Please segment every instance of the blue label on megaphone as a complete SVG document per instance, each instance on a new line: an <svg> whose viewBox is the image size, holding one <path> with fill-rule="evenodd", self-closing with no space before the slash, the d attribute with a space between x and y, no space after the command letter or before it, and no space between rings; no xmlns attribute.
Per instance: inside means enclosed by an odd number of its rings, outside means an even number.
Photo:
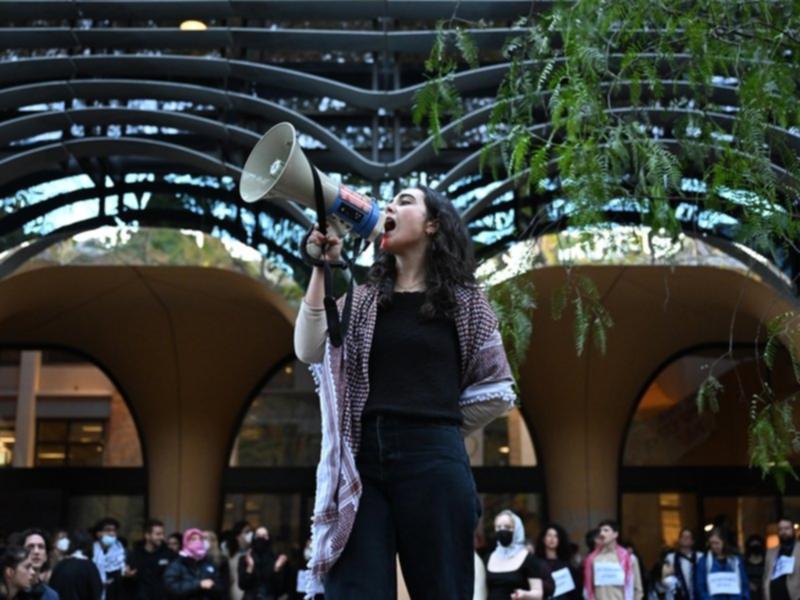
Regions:
<svg viewBox="0 0 800 600"><path fill-rule="evenodd" d="M366 239L372 233L380 217L380 210L377 204L367 197L357 193L344 186L340 186L338 193L328 212L329 215L336 215L351 226L354 234Z"/></svg>

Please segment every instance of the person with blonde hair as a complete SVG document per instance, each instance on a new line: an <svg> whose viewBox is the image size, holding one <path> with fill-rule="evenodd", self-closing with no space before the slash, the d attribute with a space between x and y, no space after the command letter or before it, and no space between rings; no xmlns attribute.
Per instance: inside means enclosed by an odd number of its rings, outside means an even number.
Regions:
<svg viewBox="0 0 800 600"><path fill-rule="evenodd" d="M496 546L489 558L486 567L486 584L488 591L488 600L540 600L550 597L555 589L547 568L541 561L528 551L524 528L521 518L510 510L503 510L496 516L494 521Z"/></svg>

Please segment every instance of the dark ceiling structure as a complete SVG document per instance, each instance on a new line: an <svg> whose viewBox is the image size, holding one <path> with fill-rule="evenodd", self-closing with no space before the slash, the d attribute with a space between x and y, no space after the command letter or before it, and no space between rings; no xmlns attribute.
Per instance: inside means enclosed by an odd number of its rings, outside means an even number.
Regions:
<svg viewBox="0 0 800 600"><path fill-rule="evenodd" d="M566 221L547 212L558 191L525 197L511 181L495 181L478 167L495 91L506 70L500 50L518 17L551 8L551 3L514 0L338 0L230 1L208 0L10 0L0 3L0 197L5 215L0 218L0 252L36 242L0 270L5 273L48 245L81 231L121 223L193 229L230 236L257 249L297 274L304 271L296 246L311 214L289 204L245 205L237 196L238 175L250 148L269 127L282 120L294 123L309 158L323 171L340 174L345 182L379 197L422 178L446 191L463 213L482 255L490 254L523 237L560 229ZM415 93L424 83L424 63L435 38L435 23L456 13L460 18L483 23L471 32L481 53L481 67L461 70L452 80L465 99L465 115L443 131L448 146L437 153L430 137L410 120ZM711 222L688 205L682 222L687 233L731 240L731 220ZM664 129L659 141L668 147L678 144L669 130L692 112L690 108L652 108L648 121ZM718 106L736 106L736 87L715 84L709 101ZM668 64L659 68L667 92L678 98L690 94L690 83L671 80ZM777 127L769 133L779 143L800 153L800 135ZM790 278L800 274L798 256L768 257ZM609 222L637 223L641 216L634 211L608 208ZM621 85L609 111L629 112L626 85ZM54 226L51 216L73 205L82 209ZM722 129L731 130L732 116L722 110L713 117ZM539 113L531 127L546 137L549 121ZM186 20L200 21L204 29L183 30ZM777 160L773 166L779 180L788 176ZM80 185L64 185L66 178L78 178Z"/></svg>

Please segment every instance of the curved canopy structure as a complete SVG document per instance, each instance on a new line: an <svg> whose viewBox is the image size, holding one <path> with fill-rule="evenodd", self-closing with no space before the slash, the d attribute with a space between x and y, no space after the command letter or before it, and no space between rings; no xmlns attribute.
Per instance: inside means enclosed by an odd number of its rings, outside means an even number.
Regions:
<svg viewBox="0 0 800 600"><path fill-rule="evenodd" d="M452 196L485 256L522 237L567 226L565 214L556 209L560 202L558 182L544 193L523 194L518 179L497 181L480 169L480 151L489 139L486 132L496 88L507 71L500 49L520 16L551 9L553 3L512 0L476 2L396 0L272 1L29 0L4 2L0 8L0 195L5 215L0 221L0 251L49 235L58 240L71 233L118 222L193 228L233 237L264 252L296 276L304 272L297 247L310 218L295 205L244 205L234 188L250 148L273 123L286 120L294 123L309 157L318 166L379 197L424 175ZM480 54L481 67L461 69L451 80L465 99L466 113L441 131L449 146L437 153L433 142L410 118L415 95L424 84L424 61L436 38L436 21L451 18L457 8L459 18L484 22L470 31ZM609 90L609 115L636 117L661 130L656 142L676 153L686 121L700 109L726 136L733 133L738 88L727 81L705 90L706 106L695 108L677 102L691 96L695 83L672 78L671 67L692 57L677 53L668 61L653 55L654 71L661 79L660 106L644 111L632 108L631 97L654 95L653 90L630 81L616 81ZM699 210L688 197L671 201L681 209L681 225L688 233L730 239L736 230L736 210L726 211L724 220ZM800 154L798 131L772 127L766 140L777 148ZM641 208L610 204L605 214L610 222L640 223ZM767 257L792 279L800 273L800 258L794 254ZM777 181L795 184L777 152L769 155ZM541 112L532 116L532 131L545 139L550 133L548 118ZM76 191L62 182L70 177L87 177L91 184ZM186 19L201 20L205 29L185 32L180 24ZM30 250L1 269L4 273L24 261ZM81 209L64 221L64 211L80 203ZM544 66L532 60L526 65L536 73ZM625 61L625 56L611 54L610 61Z"/></svg>

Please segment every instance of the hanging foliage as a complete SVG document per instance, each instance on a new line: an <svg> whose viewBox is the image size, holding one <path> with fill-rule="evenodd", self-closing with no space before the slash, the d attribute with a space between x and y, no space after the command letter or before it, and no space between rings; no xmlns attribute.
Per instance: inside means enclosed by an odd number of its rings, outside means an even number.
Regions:
<svg viewBox="0 0 800 600"><path fill-rule="evenodd" d="M686 207L692 207L693 227L724 228L729 236L770 258L800 253L800 160L797 153L800 121L800 13L796 0L740 2L709 0L678 4L670 0L583 0L579 2L556 2L543 10L534 2L529 16L519 19L501 49L505 73L497 86L487 120L480 160L480 171L496 180L510 180L522 195L556 195L561 203L561 226L581 232L611 221L612 203L635 207L639 223L647 228L651 250L662 239L676 241L687 226ZM454 137L458 128L449 126L465 113L455 77L460 65L476 66L479 56L462 20L454 18L440 24L433 49L425 65L427 81L418 93L413 115L416 123L425 125L438 150ZM773 397L765 380L749 414L751 464L784 482L790 453L796 449L797 432L791 418L791 402ZM553 317L560 318L570 306L574 315L575 350L582 355L590 338L602 353L613 321L592 281L573 274L553 298ZM762 362L770 372L778 346L786 347L800 382L800 365L794 346L796 317L792 312L769 324ZM522 303L518 277L496 294L498 313L513 324L532 308ZM718 410L724 388L711 371L695 397L699 410ZM517 357L530 327L506 332L507 342Z"/></svg>

